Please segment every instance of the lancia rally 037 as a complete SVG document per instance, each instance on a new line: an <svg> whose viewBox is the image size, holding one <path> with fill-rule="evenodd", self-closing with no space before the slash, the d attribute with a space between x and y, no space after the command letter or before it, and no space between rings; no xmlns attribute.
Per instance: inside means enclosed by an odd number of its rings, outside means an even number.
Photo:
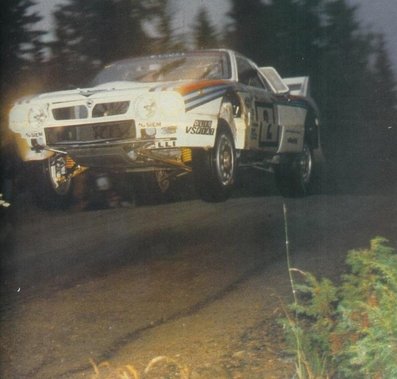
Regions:
<svg viewBox="0 0 397 379"><path fill-rule="evenodd" d="M69 198L75 176L87 168L129 173L155 179L159 189L166 191L169 181L185 174L192 174L198 195L205 201L222 201L228 198L235 183L238 167L248 166L273 171L279 191L285 196L302 196L309 192L313 182L317 153L321 151L319 125L317 108L309 93L309 77L282 79L273 67L259 67L249 59L234 51L218 49L141 57L123 60L108 65L99 72L88 88L53 92L20 99L10 111L9 126L15 138L19 156L24 161L40 167L37 171L37 179L42 185L40 191L48 201L52 199L59 201Z"/></svg>

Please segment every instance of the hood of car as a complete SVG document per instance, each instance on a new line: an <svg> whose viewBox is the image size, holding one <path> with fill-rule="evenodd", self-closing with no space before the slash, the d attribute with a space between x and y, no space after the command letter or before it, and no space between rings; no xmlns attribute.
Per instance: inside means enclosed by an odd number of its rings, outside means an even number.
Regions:
<svg viewBox="0 0 397 379"><path fill-rule="evenodd" d="M95 100L101 98L120 96L124 96L129 97L143 93L170 91L174 91L180 93L183 97L193 93L199 95L201 90L202 95L207 90L223 90L232 84L226 80L201 80L199 81L186 81L154 83L129 82L123 81L106 83L93 87L50 92L28 97L22 99L17 103L29 103L44 102L53 104L87 99Z"/></svg>
<svg viewBox="0 0 397 379"><path fill-rule="evenodd" d="M145 92L149 90L152 85L139 83L127 82L112 82L101 85L95 87L81 88L51 92L40 94L30 98L28 101L35 102L37 101L42 102L59 103L77 100L103 98L116 96L124 93L139 92Z"/></svg>

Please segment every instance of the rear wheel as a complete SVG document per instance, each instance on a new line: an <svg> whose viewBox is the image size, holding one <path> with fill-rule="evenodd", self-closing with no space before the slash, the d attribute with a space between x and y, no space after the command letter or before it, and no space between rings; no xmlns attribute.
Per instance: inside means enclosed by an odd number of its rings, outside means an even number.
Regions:
<svg viewBox="0 0 397 379"><path fill-rule="evenodd" d="M276 184L281 194L287 197L302 197L312 192L314 184L314 160L313 151L307 143L304 143L303 149L301 153L282 157L281 162L274 167Z"/></svg>
<svg viewBox="0 0 397 379"><path fill-rule="evenodd" d="M193 152L193 172L197 191L202 200L212 202L216 202L225 201L230 195L235 183L237 168L236 152L232 135L225 127L221 127L218 132L214 147L209 150L197 150Z"/></svg>

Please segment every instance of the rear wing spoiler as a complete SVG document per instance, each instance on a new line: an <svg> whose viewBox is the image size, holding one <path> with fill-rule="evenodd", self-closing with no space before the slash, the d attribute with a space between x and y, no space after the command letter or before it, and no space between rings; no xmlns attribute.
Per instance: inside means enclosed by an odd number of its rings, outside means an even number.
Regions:
<svg viewBox="0 0 397 379"><path fill-rule="evenodd" d="M310 96L310 92L309 77L307 76L300 76L302 77L283 78L284 83L289 87L290 93L291 94L295 96L301 96L308 97Z"/></svg>

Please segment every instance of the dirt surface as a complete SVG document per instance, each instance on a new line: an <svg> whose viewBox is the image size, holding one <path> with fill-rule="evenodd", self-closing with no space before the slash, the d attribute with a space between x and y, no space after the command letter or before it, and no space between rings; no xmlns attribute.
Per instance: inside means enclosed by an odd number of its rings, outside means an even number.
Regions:
<svg viewBox="0 0 397 379"><path fill-rule="evenodd" d="M116 377L116 371L122 369L133 379L135 371L142 378L187 378L203 379L244 378L293 378L293 358L287 354L278 320L286 304L292 300L286 261L283 204L287 210L292 266L337 280L345 269L344 260L349 249L367 246L370 239L377 235L385 236L396 247L397 207L396 170L383 162L370 171L339 168L336 182L333 172L323 194L300 199L283 199L275 191L270 178L257 176L237 192L234 198L220 204L208 204L192 200L154 206L85 211L45 212L31 205L28 197L21 197L13 215L7 219L2 228L2 292L0 376L6 378L65 378Z"/></svg>

